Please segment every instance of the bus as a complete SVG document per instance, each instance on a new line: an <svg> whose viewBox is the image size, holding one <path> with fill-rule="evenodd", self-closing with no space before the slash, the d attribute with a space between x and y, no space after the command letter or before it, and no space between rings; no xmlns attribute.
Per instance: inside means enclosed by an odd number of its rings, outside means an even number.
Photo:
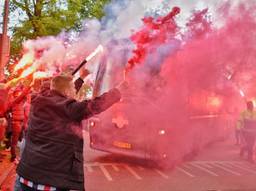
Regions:
<svg viewBox="0 0 256 191"><path fill-rule="evenodd" d="M192 90L184 96L177 95L179 104L175 99L171 108L172 112L167 112L163 107L164 101L160 99L133 91L125 94L120 102L114 105L109 109L96 117L89 119L88 124L91 148L115 154L137 158L156 163L161 167L171 167L181 162L184 158L194 155L207 145L213 142L226 139L233 132L236 122L236 117L240 109L237 103L242 101L237 92L234 91L232 97L211 90L201 89Z"/></svg>

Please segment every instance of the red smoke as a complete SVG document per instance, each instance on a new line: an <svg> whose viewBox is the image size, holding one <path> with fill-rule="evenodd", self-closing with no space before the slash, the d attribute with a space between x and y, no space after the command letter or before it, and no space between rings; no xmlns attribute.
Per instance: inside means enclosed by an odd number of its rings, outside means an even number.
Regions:
<svg viewBox="0 0 256 191"><path fill-rule="evenodd" d="M249 99L256 96L256 85L255 81L256 73L256 37L256 20L254 16L256 6L246 6L242 4L236 8L228 9L227 5L225 9L220 9L219 15L224 15L221 27L212 22L207 9L199 11L195 11L186 24L186 32L182 34L182 44L178 47L174 47L170 53L163 58L156 50L164 45L171 45L173 39L178 40L178 35L180 31L175 21L175 15L180 12L176 8L166 16L156 19L149 17L143 19L143 27L132 36L132 41L135 43L136 47L126 69L134 69L129 73L136 78L129 84L139 88L131 90L142 98L147 100L159 108L151 107L149 103L141 105L141 110L134 106L130 111L125 111L127 118L136 116L136 120L133 120L133 126L137 128L137 133L141 135L148 134L153 137L156 132L151 149L156 149L159 154L167 154L169 160L169 164L173 164L181 159L190 152L200 149L207 144L219 138L224 138L227 134L226 128L231 134L235 126L235 122L238 112L245 107L245 99ZM159 64L160 71L153 76L144 77L148 67L153 67L147 63ZM157 131L165 128L166 134L161 137L157 136ZM238 94L241 88L246 94L244 99ZM154 63L154 60L162 60L162 63ZM137 85L144 81L144 86ZM227 126L227 119L232 122ZM138 67L134 67L137 63Z"/></svg>
<svg viewBox="0 0 256 191"><path fill-rule="evenodd" d="M171 35L175 35L178 29L177 25L174 19L175 16L180 13L180 8L178 7L174 7L171 12L167 15L166 16L155 19L152 17L147 17L142 19L144 25L143 25L142 29L138 31L134 34L131 36L131 40L136 44L136 48L133 52L133 57L129 59L128 64L126 68L126 72L127 71L131 70L134 66L134 65L139 64L144 62L146 55L150 53L150 48L154 45L165 43L167 38Z"/></svg>
<svg viewBox="0 0 256 191"><path fill-rule="evenodd" d="M209 17L208 13L208 9L205 9L201 11L195 11L193 15L189 21L186 25L186 26L188 29L188 34L194 38L198 38L201 37L211 31L211 23L208 18Z"/></svg>
<svg viewBox="0 0 256 191"><path fill-rule="evenodd" d="M256 21L255 17L256 5L247 0L246 4L242 4L234 8L228 4L223 5L219 10L215 10L217 15L222 16L222 23L212 23L208 8L194 12L187 22L185 30L181 31L174 17L181 12L178 7L174 7L170 13L165 16L157 18L147 17L142 19L143 26L130 37L135 46L132 56L128 61L126 72L130 71L131 83L128 106L115 105L110 112L102 113L102 127L99 134L107 137L108 143L114 134L109 128L112 123L113 113L122 113L131 126L123 130L121 140L129 142L137 141L139 146L145 145L161 155L167 154L170 164L180 161L182 157L190 152L201 148L208 143L220 137L225 135L224 128L226 128L226 118L230 118L234 122L237 112L243 107L244 99L249 99L256 96L256 53ZM47 55L41 63L49 63L47 58L51 57L55 58L61 52L71 60L85 54L82 50L86 50L87 43L83 43L82 49L78 48L66 55L65 47L59 45L59 49L54 49L54 54ZM109 48L119 59L108 55L111 65L114 69L109 78L118 73L114 70L120 67L121 63L127 60L122 54L116 51L114 45ZM213 126L205 125L204 121L209 116L209 123ZM245 98L239 95L240 89L245 93ZM50 66L54 67L55 59L46 68ZM222 118L210 118L220 114ZM49 43L44 43L44 47L50 47ZM126 48L126 41L120 45ZM155 72L148 72L152 67ZM42 46L39 42L33 45ZM60 58L58 63L63 63ZM230 123L234 125L230 129L234 128L235 123ZM158 132L165 132L163 135ZM51 44L59 43L57 41Z"/></svg>

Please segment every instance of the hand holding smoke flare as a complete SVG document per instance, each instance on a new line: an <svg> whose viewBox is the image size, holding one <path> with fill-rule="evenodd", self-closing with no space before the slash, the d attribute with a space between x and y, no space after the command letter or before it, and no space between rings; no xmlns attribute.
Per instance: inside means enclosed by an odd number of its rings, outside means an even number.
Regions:
<svg viewBox="0 0 256 191"><path fill-rule="evenodd" d="M87 58L80 63L80 64L72 73L73 77L81 68L82 67L89 61L98 54L98 53L103 52L103 47L104 46L100 45L88 56L87 57Z"/></svg>

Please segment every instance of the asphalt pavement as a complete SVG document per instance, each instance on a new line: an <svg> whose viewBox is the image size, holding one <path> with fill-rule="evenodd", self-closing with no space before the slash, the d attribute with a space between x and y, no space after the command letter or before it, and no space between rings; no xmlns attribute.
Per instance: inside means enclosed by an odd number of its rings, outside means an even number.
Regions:
<svg viewBox="0 0 256 191"><path fill-rule="evenodd" d="M252 164L239 157L239 146L233 144L233 139L215 143L201 150L199 154L193 158L180 164L173 169L165 170L153 166L149 166L143 161L93 150L89 148L88 139L89 137L86 131L85 136L86 141L84 151L84 157L85 185L86 191L172 191L256 191L256 164ZM15 164L9 161L9 152L4 152L3 162L0 163L0 183L2 191L12 191L15 178Z"/></svg>
<svg viewBox="0 0 256 191"><path fill-rule="evenodd" d="M161 191L243 191L256 191L256 165L248 162L244 159L240 158L239 153L239 146L235 145L232 139L214 143L205 148L196 156L180 164L173 169L165 170L143 164L143 162L129 159L125 160L125 157L117 156L102 152L94 151L87 147L85 150L86 155L85 156L85 183L87 191Z"/></svg>

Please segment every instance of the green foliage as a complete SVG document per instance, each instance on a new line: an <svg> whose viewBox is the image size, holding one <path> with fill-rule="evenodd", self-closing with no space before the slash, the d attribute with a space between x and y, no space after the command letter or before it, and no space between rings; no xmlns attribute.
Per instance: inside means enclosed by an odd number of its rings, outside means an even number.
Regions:
<svg viewBox="0 0 256 191"><path fill-rule="evenodd" d="M10 0L10 12L19 12L19 23L12 27L13 35L11 41L11 57L17 57L20 53L22 44L25 40L30 39L34 39L38 37L46 36L51 35L56 35L63 30L68 31L72 29L78 31L80 30L82 25L82 21L87 18L96 18L100 19L104 14L104 5L111 0Z"/></svg>

